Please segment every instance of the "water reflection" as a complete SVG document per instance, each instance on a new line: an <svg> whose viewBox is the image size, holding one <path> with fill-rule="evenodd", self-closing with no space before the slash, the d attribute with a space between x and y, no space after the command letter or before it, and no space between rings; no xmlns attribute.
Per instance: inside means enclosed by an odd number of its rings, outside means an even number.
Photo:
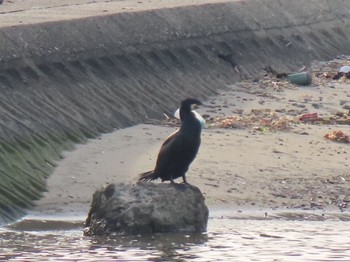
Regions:
<svg viewBox="0 0 350 262"><path fill-rule="evenodd" d="M152 258L153 261L162 261L176 259L180 256L179 250L190 250L192 246L197 246L205 243L208 239L207 234L200 233L192 234L183 234L179 233L177 234L162 234L130 236L118 236L106 238L107 237L91 237L91 242L90 249L98 249L101 247L108 247L108 251L117 252L129 252L133 249L134 254L143 258L147 254L148 259Z"/></svg>
<svg viewBox="0 0 350 262"><path fill-rule="evenodd" d="M350 224L341 220L323 221L291 221L269 220L239 220L226 217L218 217L209 219L208 234L160 234L139 236L87 237L83 236L82 222L77 221L73 222L51 221L26 221L0 231L0 261L137 261L255 261L349 261L350 253L348 248L350 244Z"/></svg>

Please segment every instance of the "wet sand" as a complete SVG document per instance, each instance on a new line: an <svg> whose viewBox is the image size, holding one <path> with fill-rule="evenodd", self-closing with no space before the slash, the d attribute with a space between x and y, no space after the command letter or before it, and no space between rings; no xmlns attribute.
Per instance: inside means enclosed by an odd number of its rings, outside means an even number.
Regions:
<svg viewBox="0 0 350 262"><path fill-rule="evenodd" d="M203 130L201 147L198 155L187 174L188 182L199 187L205 196L207 203L212 210L222 208L231 210L238 214L253 211L261 215L272 212L290 210L305 211L316 210L322 212L345 212L350 199L349 194L350 179L349 164L349 144L339 143L324 139L325 134L339 129L349 135L350 131L349 125L300 123L290 124L288 130L259 129L255 127L223 129L213 125ZM83 145L78 145L74 151L65 153L65 157L48 180L48 191L29 214L34 216L57 215L71 216L87 214L92 195L96 188L109 183L137 183L137 174L154 168L158 151L165 138L178 127L166 125L166 121L157 125L143 124L106 134ZM293 117L306 113L318 113L320 117L330 117L339 112L349 113L350 98L349 80L333 80L320 76L309 86L301 87L279 81L272 77L268 77L237 83L221 91L219 95L205 101L212 107L198 109L200 113L208 118L235 116L245 117L253 110L270 109L282 116ZM316 63L310 70L314 72L336 70L339 63L349 63L346 58L332 63Z"/></svg>

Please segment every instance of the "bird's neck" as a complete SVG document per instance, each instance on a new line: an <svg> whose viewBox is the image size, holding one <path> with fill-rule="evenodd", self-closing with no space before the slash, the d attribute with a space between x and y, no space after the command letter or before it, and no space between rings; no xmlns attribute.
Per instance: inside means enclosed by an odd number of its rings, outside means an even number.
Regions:
<svg viewBox="0 0 350 262"><path fill-rule="evenodd" d="M192 136L196 136L200 135L201 131L201 125L199 121L195 116L193 112L189 112L188 114L184 114L181 125L180 130L182 132L187 135Z"/></svg>
<svg viewBox="0 0 350 262"><path fill-rule="evenodd" d="M192 112L191 111L191 107L189 106L182 105L180 109L180 118L183 122L184 118L185 118L190 116Z"/></svg>

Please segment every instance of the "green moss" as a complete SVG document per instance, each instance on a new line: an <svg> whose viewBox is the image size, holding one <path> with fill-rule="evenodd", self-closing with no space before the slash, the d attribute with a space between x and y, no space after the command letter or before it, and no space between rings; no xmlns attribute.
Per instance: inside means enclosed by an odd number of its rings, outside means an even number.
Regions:
<svg viewBox="0 0 350 262"><path fill-rule="evenodd" d="M18 218L24 214L25 210L29 208L33 205L33 201L38 199L42 196L42 192L46 190L46 179L53 171L59 160L63 158L62 151L67 150L72 150L75 143L81 143L87 139L76 134L69 134L67 133L61 136L51 134L44 136L33 135L33 137L22 139L17 138L10 142L0 141L0 224L5 223Z"/></svg>

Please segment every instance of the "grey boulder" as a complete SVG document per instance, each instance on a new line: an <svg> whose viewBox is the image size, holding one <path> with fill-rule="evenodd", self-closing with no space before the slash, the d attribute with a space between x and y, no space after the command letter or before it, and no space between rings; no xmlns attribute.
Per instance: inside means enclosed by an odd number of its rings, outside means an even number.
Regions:
<svg viewBox="0 0 350 262"><path fill-rule="evenodd" d="M204 197L198 188L189 184L170 184L144 183L140 182L135 185L127 184L111 184L105 187L100 188L94 193L90 211L85 223L85 235L135 234L166 232L202 232L206 231L209 210L205 204Z"/></svg>

